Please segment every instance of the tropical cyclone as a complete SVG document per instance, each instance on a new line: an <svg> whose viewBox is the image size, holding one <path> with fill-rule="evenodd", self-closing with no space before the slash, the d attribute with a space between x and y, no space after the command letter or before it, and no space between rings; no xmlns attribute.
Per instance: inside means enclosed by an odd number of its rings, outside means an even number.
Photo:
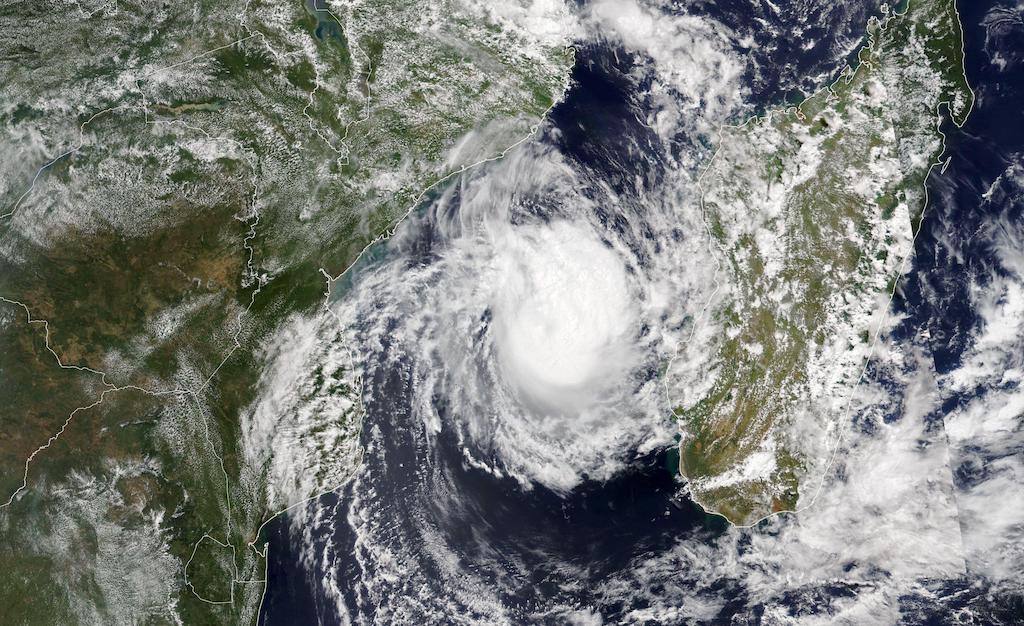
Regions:
<svg viewBox="0 0 1024 626"><path fill-rule="evenodd" d="M888 303L913 247L914 236L926 203L925 181L944 145L938 125L943 114L962 126L974 100L963 70L961 26L952 0L912 0L904 13L893 12L869 24L869 38L854 67L846 67L836 82L797 105L721 131L718 149L701 180L703 216L719 266L719 286L703 323L714 326L713 358L703 371L711 382L699 392L676 400L681 433L681 469L697 502L738 524L747 525L775 512L798 510L812 503L842 435L847 398L859 380L878 329L871 318ZM693 351L709 349L704 342L683 347L680 358L698 360Z"/></svg>
<svg viewBox="0 0 1024 626"><path fill-rule="evenodd" d="M263 521L286 505L342 481L348 464L320 465L322 457L357 458L356 380L346 361L316 360L329 343L324 317L325 275L343 272L370 243L390 231L431 186L527 137L566 88L570 66L568 9L557 3L395 0L144 3L80 0L56 10L50 3L7 2L0 20L0 256L0 392L6 411L0 418L0 451L4 490L0 497L0 567L11 573L0 592L0 621L63 623L253 623L263 590L264 556L253 548Z"/></svg>

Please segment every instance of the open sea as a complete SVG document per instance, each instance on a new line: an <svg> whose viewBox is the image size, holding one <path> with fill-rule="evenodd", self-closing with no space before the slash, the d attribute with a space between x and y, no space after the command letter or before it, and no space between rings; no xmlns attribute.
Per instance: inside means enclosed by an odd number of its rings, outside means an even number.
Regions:
<svg viewBox="0 0 1024 626"><path fill-rule="evenodd" d="M639 456L628 470L605 482L588 481L565 497L538 485L527 491L516 481L467 464L459 438L443 428L428 446L424 424L409 419L412 381L409 367L375 370L365 382L374 398L364 419L365 465L349 485L314 502L297 519L284 514L266 526L263 539L269 542L268 582L259 622L266 625L365 623L445 623L451 615L495 624L491 605L473 605L474 585L497 591L504 612L498 622L525 623L615 623L645 603L624 590L619 598L604 584L650 556L688 544L709 546L729 530L721 518L706 514L687 498L672 446ZM991 186L1024 151L1024 64L1013 65L1024 52L1024 26L1005 25L993 35L992 11L999 3L958 2L965 31L967 75L978 99L964 128L944 123L950 165L941 172L936 167L928 182L930 200L916 245L913 269L905 275L893 305L903 316L896 338L924 337L937 373L958 367L978 318L967 295L991 274L990 243L977 235L991 219L1021 219L1024 196L1009 194L1002 204L982 201ZM796 100L797 94L825 81L849 57L841 51L858 41L868 16L878 11L877 3L778 3L784 10L778 15L752 0L697 1L679 9L709 17L738 32L755 32L758 46L745 77L752 111ZM578 48L571 91L549 116L540 138L623 193L637 177L656 185L666 164L656 158L636 159L623 147L659 141L636 113L646 102L629 79L631 56L607 44L589 43ZM1018 597L990 597L968 577L942 583L931 601L908 597L905 609L920 623L951 623L954 610L970 607L976 623L1024 623L1024 607ZM724 601L711 623L756 623L764 617L755 592L725 578L711 587ZM824 602L851 593L849 587L822 587L791 602ZM416 597L419 613L390 612L388 593ZM392 582L379 565L391 559L417 576ZM971 482L975 466L953 468L956 481ZM427 224L417 239L428 259L432 238ZM798 25L815 45L808 48L788 34ZM950 392L943 405L952 408L965 399ZM467 572L465 587L452 589L459 571ZM992 62L1001 47L1011 67ZM437 406L443 425L446 406Z"/></svg>

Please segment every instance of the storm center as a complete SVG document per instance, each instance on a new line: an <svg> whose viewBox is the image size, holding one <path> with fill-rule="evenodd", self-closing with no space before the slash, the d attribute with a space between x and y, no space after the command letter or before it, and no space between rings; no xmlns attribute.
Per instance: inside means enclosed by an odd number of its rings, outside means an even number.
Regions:
<svg viewBox="0 0 1024 626"><path fill-rule="evenodd" d="M608 374L621 371L631 362L628 358L636 316L623 263L613 250L598 240L592 232L566 223L557 223L541 229L515 231L498 256L496 295L494 305L497 345L504 374L523 390L538 399L563 402L607 379Z"/></svg>

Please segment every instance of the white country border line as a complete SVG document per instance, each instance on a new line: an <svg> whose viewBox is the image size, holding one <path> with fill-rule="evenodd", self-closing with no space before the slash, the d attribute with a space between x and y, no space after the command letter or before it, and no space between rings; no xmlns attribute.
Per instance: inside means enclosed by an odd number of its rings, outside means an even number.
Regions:
<svg viewBox="0 0 1024 626"><path fill-rule="evenodd" d="M172 390L149 390L136 385L115 385L107 380L108 374L88 367L64 364L50 345L48 321L33 318L27 305L15 300L0 296L0 300L24 308L29 324L40 323L44 325L46 347L58 362L59 367L89 372L100 376L102 384L107 387L96 401L76 408L70 413L56 433L29 455L25 462L22 483L5 503L0 504L0 509L10 506L21 492L28 490L28 479L31 465L38 455L51 446L61 437L79 412L95 408L104 402L108 393L127 390L135 390L152 396L173 395L191 395L202 413L202 406L196 391L179 388ZM239 338L244 326L243 317L251 308L264 283L264 278L258 275L253 266L254 250L250 242L255 238L260 216L257 210L258 182L254 165L250 162L253 173L253 195L251 201L253 220L248 234L243 240L243 247L248 252L246 270L247 276L256 280L257 288L252 292L248 306L237 315L236 322L238 327L232 337L234 346L201 385L198 392L206 388L224 364L241 345ZM134 80L142 102L145 124L179 123L192 130L211 137L204 129L190 125L181 120L150 120L149 104L141 85L141 80L192 62L256 37L255 32L226 44L202 52L182 61L147 71ZM79 126L79 143L48 161L38 169L29 186L15 202L10 210L0 215L0 219L13 217L25 199L35 190L36 184L43 172L61 160L81 150L86 145L85 128L98 118L106 114L130 106L123 104L96 112ZM231 509L230 482L223 460L211 438L209 422L203 411L202 419L206 434L205 438L219 464L225 479L226 525L226 538L231 536ZM191 583L186 583L198 599L210 602L197 593ZM245 155L245 146L238 141L230 140L242 147ZM193 556L198 546L202 537L193 549ZM203 536L218 541L208 534ZM250 218L240 217L243 221Z"/></svg>
<svg viewBox="0 0 1024 626"><path fill-rule="evenodd" d="M422 190L410 204L408 209L399 217L391 227L368 243L345 269L334 276L321 267L319 271L325 277L324 311L334 319L340 327L344 324L330 306L331 286L357 265L360 258L374 246L392 237L403 222L418 207L429 192L447 181L481 165L503 159L510 151L533 139L550 113L564 98L571 86L571 75L567 70L561 94L541 113L539 120L531 126L528 133L496 154L462 166L440 177ZM256 530L248 544L255 554L264 560L265 570L263 580L236 580L237 583L266 583L269 569L268 553L270 542L265 540L261 549L256 545L264 528L282 514L332 493L336 493L348 485L361 466L362 447L358 446L360 458L354 465L354 470L337 485L297 501L269 515ZM357 394L358 408L353 414L360 417L360 427L354 436L360 438L362 433L362 416L365 410L364 400L365 388L362 376L358 376L356 384L361 391ZM563 53L571 56L570 70L574 66L576 49L572 46L565 46ZM345 346L349 355L351 371L357 372L355 357L350 346ZM259 602L261 612L267 589L265 585Z"/></svg>

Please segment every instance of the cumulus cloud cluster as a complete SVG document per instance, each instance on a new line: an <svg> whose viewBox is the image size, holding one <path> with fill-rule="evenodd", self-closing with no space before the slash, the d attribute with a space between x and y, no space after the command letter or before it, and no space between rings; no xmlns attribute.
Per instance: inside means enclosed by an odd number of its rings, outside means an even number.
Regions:
<svg viewBox="0 0 1024 626"><path fill-rule="evenodd" d="M659 356L643 316L649 303L648 281L638 269L638 261L624 245L609 240L609 231L597 220L593 200L575 191L575 174L555 153L541 148L524 150L453 188L423 215L411 222L389 244L393 259L365 273L350 294L338 302L338 315L349 323L367 352L366 367L406 365L415 369L415 415L435 432L453 427L475 460L521 480L526 487L535 482L556 490L569 490L587 478L604 479L623 467L634 450L668 442L671 436L656 379L650 374ZM537 219L526 211L543 201L544 219Z"/></svg>
<svg viewBox="0 0 1024 626"><path fill-rule="evenodd" d="M353 531L361 598L381 611L410 617L459 606L487 621L510 620L503 573L497 582L466 570L464 561L520 574L529 568L519 554L490 546L451 544L445 526L454 510L479 506L451 490L450 467L398 467L437 492L401 495L428 505L395 503L374 474L400 456L383 430L399 424L416 446L434 447L443 435L456 439L466 466L499 478L513 477L525 492L539 485L566 497L590 479L602 481L617 477L637 456L673 441L672 401L702 395L709 381L697 375L715 326L697 323L721 289L699 205L698 166L709 154L701 140L743 106L740 80L744 63L735 55L736 34L706 18L680 15L654 2L599 0L589 4L563 28L637 59L628 78L644 93L632 115L661 142L659 182L618 189L590 168L614 171L621 181L635 176L628 163L583 163L553 147L562 139L558 128L495 162L469 172L403 226L337 290L332 306L364 380L363 401L392 421L368 424L362 440L376 465L358 475L345 521ZM837 425L839 448L811 509L754 527L680 537L669 549L638 553L628 567L594 581L576 564L550 559L551 578L564 581L567 596L593 598L593 606L554 603L539 607L536 621L556 615L579 623L600 623L601 614L618 613L624 623L683 622L715 618L736 598L760 609L768 622L893 623L916 601L935 603L963 588L975 573L990 581L1009 581L1021 567L1019 528L1024 515L1021 424L1024 308L1024 232L1007 220L990 229L1001 264L971 302L981 319L961 368L937 375L922 340L900 338L898 316L887 317L866 377L853 392L848 419ZM284 363L296 360L297 341L279 345L282 363L271 375L284 390L301 382ZM540 2L508 11L508 20L531 20L548 5ZM308 404L308 397L288 392L275 396L278 408ZM435 567L446 597L433 597L436 581L420 572L423 561ZM417 530L406 537L398 529L411 510ZM335 593L349 584L329 561ZM661 378L669 361L675 383L667 390ZM253 427L252 440L268 448L263 430ZM951 413L945 401L956 393L964 398ZM314 416L316 406L287 414ZM814 618L797 614L812 605ZM466 557L467 545L482 553Z"/></svg>

